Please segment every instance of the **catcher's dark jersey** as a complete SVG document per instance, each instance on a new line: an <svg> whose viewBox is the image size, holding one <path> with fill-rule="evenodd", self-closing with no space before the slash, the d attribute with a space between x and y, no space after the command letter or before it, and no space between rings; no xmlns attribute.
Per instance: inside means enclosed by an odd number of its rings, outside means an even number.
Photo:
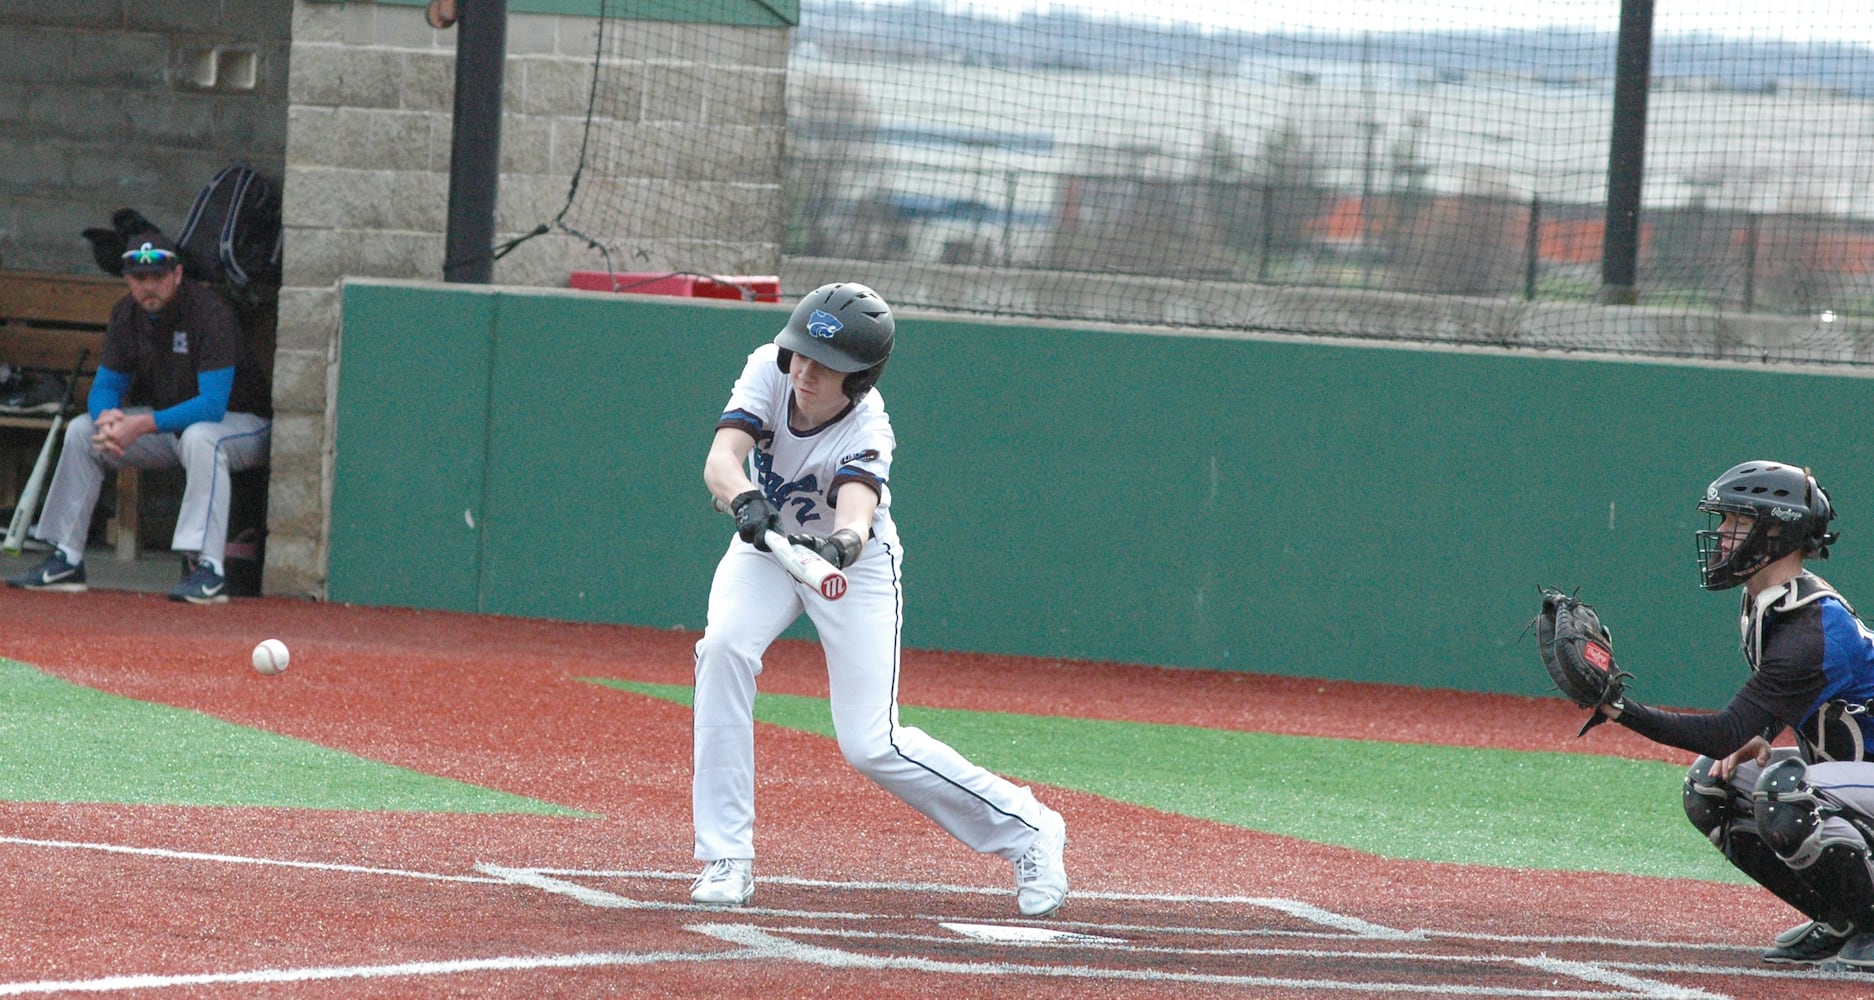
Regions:
<svg viewBox="0 0 1874 1000"><path fill-rule="evenodd" d="M271 393L261 376L232 307L212 289L202 283L184 279L171 303L155 316L143 311L129 294L115 304L106 333L100 364L110 370L130 375L134 378L124 403L164 410L198 395L197 373L232 367L235 377L227 409L271 417Z"/></svg>
<svg viewBox="0 0 1874 1000"><path fill-rule="evenodd" d="M1652 740L1715 758L1725 757L1759 734L1771 739L1787 726L1803 737L1805 758L1814 756L1810 743L1821 743L1818 715L1829 702L1845 702L1852 710L1845 718L1864 732L1860 745L1874 745L1874 728L1865 712L1852 709L1874 701L1874 635L1858 619L1850 607L1820 578L1806 572L1783 585L1764 591L1753 604L1747 594L1742 623L1745 653L1753 668L1751 677L1720 713L1674 713L1629 703L1617 722Z"/></svg>

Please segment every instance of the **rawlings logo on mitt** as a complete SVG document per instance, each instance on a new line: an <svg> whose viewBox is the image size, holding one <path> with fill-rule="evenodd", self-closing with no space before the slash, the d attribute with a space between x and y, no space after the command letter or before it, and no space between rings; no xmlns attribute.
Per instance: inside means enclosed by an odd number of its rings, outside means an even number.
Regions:
<svg viewBox="0 0 1874 1000"><path fill-rule="evenodd" d="M1582 727L1579 736L1607 719L1597 709L1620 698L1631 675L1617 667L1612 650L1611 634L1601 622L1596 611L1573 595L1551 588L1542 588L1542 607L1534 622L1539 651L1543 664L1559 691L1579 707L1596 710Z"/></svg>

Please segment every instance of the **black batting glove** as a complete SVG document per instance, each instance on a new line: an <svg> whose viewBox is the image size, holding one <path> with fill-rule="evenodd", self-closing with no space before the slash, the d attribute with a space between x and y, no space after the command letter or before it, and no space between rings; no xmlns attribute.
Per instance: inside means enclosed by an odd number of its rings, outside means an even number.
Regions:
<svg viewBox="0 0 1874 1000"><path fill-rule="evenodd" d="M800 533L788 535L790 543L810 549L837 568L844 569L856 561L861 552L863 543L856 533L850 529L838 529L829 536Z"/></svg>
<svg viewBox="0 0 1874 1000"><path fill-rule="evenodd" d="M760 490L750 490L737 495L731 500L730 507L735 519L739 538L765 552L770 550L764 538L765 533L770 530L779 531L781 526L778 514Z"/></svg>

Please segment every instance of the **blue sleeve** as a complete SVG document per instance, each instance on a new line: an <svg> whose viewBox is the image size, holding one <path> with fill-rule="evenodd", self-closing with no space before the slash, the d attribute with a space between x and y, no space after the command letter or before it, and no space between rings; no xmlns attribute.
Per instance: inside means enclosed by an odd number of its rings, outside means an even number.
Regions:
<svg viewBox="0 0 1874 1000"><path fill-rule="evenodd" d="M158 431L176 433L194 423L219 421L225 416L235 374L233 366L197 373L198 395L188 400L153 414Z"/></svg>
<svg viewBox="0 0 1874 1000"><path fill-rule="evenodd" d="M96 371L87 399L87 407L89 414L94 420L105 410L120 407L124 395L133 380L130 374L100 366Z"/></svg>

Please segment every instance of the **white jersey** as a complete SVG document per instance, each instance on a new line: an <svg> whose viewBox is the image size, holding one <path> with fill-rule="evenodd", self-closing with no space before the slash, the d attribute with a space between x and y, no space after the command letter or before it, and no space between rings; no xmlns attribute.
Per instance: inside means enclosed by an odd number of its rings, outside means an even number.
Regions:
<svg viewBox="0 0 1874 1000"><path fill-rule="evenodd" d="M899 720L900 627L904 619L901 551L891 517L888 475L895 439L879 393L871 390L834 420L805 434L790 430L787 418L793 396L789 379L776 365L779 348L771 343L752 352L717 426L741 429L755 438L749 473L790 530L828 535L835 520L829 499L846 483L859 482L876 488L880 499L862 555L845 570L848 587L834 600L793 578L773 557L732 535L712 578L704 636L696 644L692 739L692 802L696 858L706 861L755 859L755 699L765 651L803 613L810 617L825 653L831 717L840 751L864 776L932 820L968 848L1016 862L1017 884L1037 867L1020 863L1050 829L1064 846L1064 822L1027 789L975 765L939 740ZM846 809L845 822L864 823L867 810ZM1054 875L1063 894L1067 884L1057 860Z"/></svg>
<svg viewBox="0 0 1874 1000"><path fill-rule="evenodd" d="M833 530L832 496L847 482L863 482L877 491L880 500L872 520L872 537L897 548L898 540L890 512L889 471L895 440L881 395L874 388L833 421L805 433L790 429L788 416L793 401L789 377L777 365L779 348L771 342L753 351L735 384L717 428L734 427L748 432L756 442L749 459L749 476L781 516L784 530L829 535ZM868 556L878 547L867 544Z"/></svg>

